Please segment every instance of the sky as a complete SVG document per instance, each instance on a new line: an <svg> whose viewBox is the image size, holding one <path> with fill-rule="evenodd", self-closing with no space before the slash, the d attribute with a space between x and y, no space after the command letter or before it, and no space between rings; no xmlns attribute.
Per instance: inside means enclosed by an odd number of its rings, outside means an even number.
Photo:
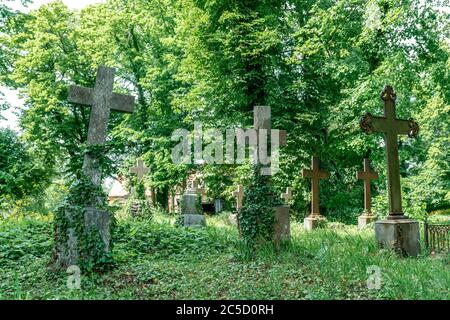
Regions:
<svg viewBox="0 0 450 320"><path fill-rule="evenodd" d="M4 95L3 99L0 94L0 103L4 98L12 107L12 108L0 114L7 120L0 120L0 128L3 127L10 128L14 130L18 130L17 119L16 112L17 114L19 108L23 105L23 100L19 98L17 92L8 89L0 85L0 90ZM22 11L27 12L31 10L39 8L41 5L46 4L53 1L51 0L34 0L33 3L28 5L28 8L23 7L19 0L5 2L11 8ZM88 5L96 3L103 2L103 0L62 0L69 8L74 9L80 10Z"/></svg>

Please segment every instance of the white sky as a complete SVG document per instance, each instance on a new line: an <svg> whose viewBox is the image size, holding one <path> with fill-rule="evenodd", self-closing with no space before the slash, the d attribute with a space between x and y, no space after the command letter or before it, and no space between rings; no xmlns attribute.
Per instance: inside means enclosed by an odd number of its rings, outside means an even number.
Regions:
<svg viewBox="0 0 450 320"><path fill-rule="evenodd" d="M23 100L20 99L15 91L10 90L0 85L0 91L4 94L5 98L13 108L0 114L7 120L0 120L0 127L8 127L15 130L18 130L18 126L17 124L18 120L16 114L18 110L23 104ZM46 4L52 2L52 0L35 0L26 8L22 6L20 1L16 0L10 2L6 0L5 4L11 8L22 11L27 12L27 11L39 8L41 5ZM97 3L105 1L103 0L62 0L69 8L74 9L82 9L88 5Z"/></svg>

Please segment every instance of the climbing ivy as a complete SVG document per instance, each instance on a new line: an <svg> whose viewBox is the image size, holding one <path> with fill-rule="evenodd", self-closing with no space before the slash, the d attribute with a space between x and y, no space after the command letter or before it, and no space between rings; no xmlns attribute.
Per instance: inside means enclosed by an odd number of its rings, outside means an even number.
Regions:
<svg viewBox="0 0 450 320"><path fill-rule="evenodd" d="M76 253L77 257L73 259L66 259L76 263L82 270L91 271L103 270L109 267L112 263L111 250L112 252L112 242L105 244L96 226L91 225L87 225L85 216L87 208L92 208L103 211L109 215L110 225L110 233L112 234L116 223L113 215L109 213L106 194L102 190L101 186L94 185L89 177L82 175L81 178L76 180L70 187L69 192L64 201L56 210L54 219L55 225L55 261L58 257L57 254L69 254L69 241L71 236L77 239L76 248ZM105 245L109 245L109 250L105 250Z"/></svg>
<svg viewBox="0 0 450 320"><path fill-rule="evenodd" d="M143 181L138 181L135 186L135 190L127 203L127 211L132 217L137 218L144 218L151 221L153 215L150 204L146 198L145 189L145 185Z"/></svg>
<svg viewBox="0 0 450 320"><path fill-rule="evenodd" d="M258 165L254 167L251 183L245 192L243 206L238 215L241 233L243 239L245 244L251 246L264 243L268 241L272 241L274 228L275 216L274 208L281 205L281 201L277 196L270 182L270 176L264 176L260 174L261 166Z"/></svg>

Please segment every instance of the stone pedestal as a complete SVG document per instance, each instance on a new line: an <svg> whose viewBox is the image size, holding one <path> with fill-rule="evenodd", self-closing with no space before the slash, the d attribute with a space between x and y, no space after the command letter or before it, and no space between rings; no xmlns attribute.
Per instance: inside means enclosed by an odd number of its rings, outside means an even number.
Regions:
<svg viewBox="0 0 450 320"><path fill-rule="evenodd" d="M378 219L377 218L375 215L364 215L364 214L358 217L358 225L359 229L363 229L367 227L370 223L374 222Z"/></svg>
<svg viewBox="0 0 450 320"><path fill-rule="evenodd" d="M79 239L76 230L78 222L74 219L77 208L73 207L69 207L64 212L65 225L66 229L56 228L55 251L55 256L54 267L64 269L73 265L79 265L83 262L80 260ZM110 253L111 243L111 235L110 231L111 225L111 217L109 212L99 210L89 207L84 210L84 233L87 234L98 233L103 243L103 250L106 255ZM97 252L86 252L85 255L94 254ZM84 256L84 260L89 257Z"/></svg>
<svg viewBox="0 0 450 320"><path fill-rule="evenodd" d="M190 188L185 191L187 192L182 196L181 209L181 213L182 217L181 221L183 226L188 227L201 227L206 226L206 220L203 211L201 203L201 196L195 188Z"/></svg>
<svg viewBox="0 0 450 320"><path fill-rule="evenodd" d="M400 220L385 220L376 222L375 225L376 238L380 247L386 249L392 249L403 255L410 256L418 256L420 252L420 241L419 222L407 219L402 219Z"/></svg>
<svg viewBox="0 0 450 320"><path fill-rule="evenodd" d="M186 215L182 215L182 223L184 227L188 227L192 228L199 227L205 227L206 225L206 220L204 215L194 214L184 214Z"/></svg>
<svg viewBox="0 0 450 320"><path fill-rule="evenodd" d="M320 215L313 215L304 219L304 228L306 231L310 231L318 228L322 226L326 222L326 218Z"/></svg>
<svg viewBox="0 0 450 320"><path fill-rule="evenodd" d="M279 245L283 241L290 240L290 206L283 206L275 208L275 216L274 233L273 237L276 244Z"/></svg>

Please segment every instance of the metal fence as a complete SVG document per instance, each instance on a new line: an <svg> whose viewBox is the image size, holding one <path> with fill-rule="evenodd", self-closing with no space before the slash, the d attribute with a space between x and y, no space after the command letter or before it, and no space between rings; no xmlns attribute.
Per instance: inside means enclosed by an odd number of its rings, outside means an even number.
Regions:
<svg viewBox="0 0 450 320"><path fill-rule="evenodd" d="M431 224L425 221L424 226L424 239L426 248L433 252L450 252L450 224Z"/></svg>

